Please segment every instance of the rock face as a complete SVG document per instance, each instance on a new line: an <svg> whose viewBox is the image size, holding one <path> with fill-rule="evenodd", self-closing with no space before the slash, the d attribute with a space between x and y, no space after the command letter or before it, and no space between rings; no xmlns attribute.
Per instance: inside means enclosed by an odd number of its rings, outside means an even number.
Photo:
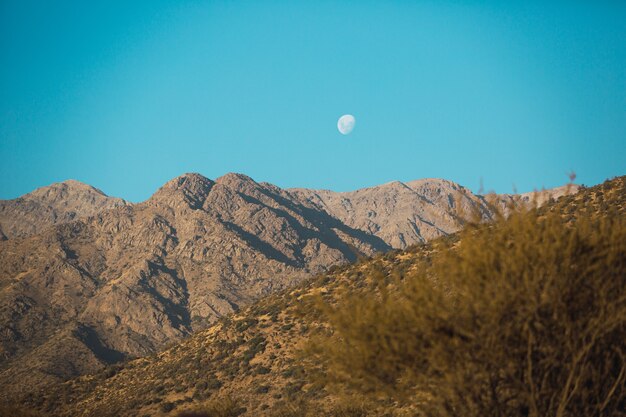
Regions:
<svg viewBox="0 0 626 417"><path fill-rule="evenodd" d="M476 195L466 188L451 181L439 179L423 179L404 183L396 181L382 185L349 192L336 192L325 190L293 189L289 190L300 201L307 202L337 218L349 226L372 234L379 237L394 248L401 249L458 231L466 219L476 216L483 220L492 220L497 209L506 214L511 204L530 206L534 204L541 205L552 199L578 191L577 185L565 186L540 192L515 195Z"/></svg>
<svg viewBox="0 0 626 417"><path fill-rule="evenodd" d="M264 295L294 285L310 274L394 247L400 248L459 230L465 214L474 211L487 220L495 214L485 198L446 180L422 180L405 183L396 182L348 193L298 189L284 190L239 174L228 174L214 181L197 174L185 174L166 183L148 201L132 205L107 196L90 186L70 181L43 188L15 200L0 202L0 389L13 399L34 390L126 358L147 355L200 329ZM499 205L522 197L498 196Z"/></svg>
<svg viewBox="0 0 626 417"><path fill-rule="evenodd" d="M36 234L53 225L68 222L78 218L92 215L106 209L128 205L125 201L119 198L109 197L99 190L89 185L73 180L70 180L40 188L28 194L13 200L0 200L0 240L4 240L17 237L23 237Z"/></svg>
<svg viewBox="0 0 626 417"><path fill-rule="evenodd" d="M19 389L13 382L17 376L42 385L89 371L124 358L148 354L209 324L222 315L230 313L260 296L294 284L307 275L321 271L331 265L352 261L359 257L390 248L379 238L347 226L316 207L293 200L288 193L274 186L257 183L244 175L228 174L214 182L197 174L187 174L170 181L145 202L101 211L94 215L43 229L40 234L0 241L0 380L8 384L0 389Z"/></svg>
<svg viewBox="0 0 626 417"><path fill-rule="evenodd" d="M478 209L482 216L489 217L490 213L481 197L475 195L463 187L450 181L435 179L428 179L404 183L396 181L379 186L341 193L324 190L319 191L303 189L290 190L301 200L309 202L332 215L351 227L366 231L381 238L394 248L402 248L453 232L459 229L462 221L459 216L463 210L467 213L472 209Z"/></svg>
<svg viewBox="0 0 626 417"><path fill-rule="evenodd" d="M493 195L498 203L499 207L504 208L511 205L521 205L530 206L534 205L541 206L551 201L567 195L576 194L580 189L580 185L572 184L561 186L550 189L518 194L509 194Z"/></svg>

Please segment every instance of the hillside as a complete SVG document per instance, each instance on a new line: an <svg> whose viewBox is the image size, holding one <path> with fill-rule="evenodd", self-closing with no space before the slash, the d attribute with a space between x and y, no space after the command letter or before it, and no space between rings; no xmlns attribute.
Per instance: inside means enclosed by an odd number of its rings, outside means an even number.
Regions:
<svg viewBox="0 0 626 417"><path fill-rule="evenodd" d="M215 402L224 403L226 398L234 398L243 415L304 415L306 410L315 410L312 415L322 415L325 409L333 415L365 415L358 402L345 403L336 389L326 385L318 376L326 372L321 363L301 351L315 335L324 334L329 326L318 308L320 299L343 310L341 300L366 298L379 289L381 281L390 283L409 275L456 238L452 237L429 244L413 246L403 251L395 251L350 265L334 269L293 289L267 297L234 315L220 320L213 327L197 333L181 343L158 354L111 367L97 374L82 377L64 384L60 389L29 396L24 404L52 413L65 416L96 416L167 415L189 408L203 407L210 409ZM578 217L603 218L609 214L618 219L623 218L626 208L626 178L622 177L563 198L542 208L540 214L556 213L562 221L575 227ZM368 405L371 415L382 415L381 410L406 409L381 400Z"/></svg>
<svg viewBox="0 0 626 417"><path fill-rule="evenodd" d="M133 205L109 197L87 185L71 181L42 188L19 199L3 202L6 209L0 223L5 230L11 230L10 239L0 242L0 387L7 399L22 396L73 377L95 371L108 364L152 354L264 296L294 286L308 276L380 252L452 233L460 228L465 214L477 211L485 221L494 218L493 209L482 196L476 196L463 187L445 180L424 180L403 184L398 182L348 193L317 192L306 190L284 190L267 183L258 183L243 174L228 174L214 181L197 174L185 174L166 183L147 201ZM523 196L496 197L503 204Z"/></svg>
<svg viewBox="0 0 626 417"><path fill-rule="evenodd" d="M173 341L184 337L261 296L293 285L309 274L321 271L330 265L349 262L388 248L382 240L346 226L323 212L291 200L281 189L268 185L261 185L242 175L231 174L213 181L196 174L186 174L167 183L145 202L102 211L94 215L48 228L39 234L0 242L0 354L0 387L5 392L31 389L98 369L104 364L152 353Z"/></svg>

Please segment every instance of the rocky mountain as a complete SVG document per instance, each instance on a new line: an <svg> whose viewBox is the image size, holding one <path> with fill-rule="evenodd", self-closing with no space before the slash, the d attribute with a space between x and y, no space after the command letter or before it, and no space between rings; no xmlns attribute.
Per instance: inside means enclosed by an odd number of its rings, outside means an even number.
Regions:
<svg viewBox="0 0 626 417"><path fill-rule="evenodd" d="M0 384L3 390L20 390L24 387L10 381L29 381L29 389L97 369L104 364L151 353L174 341L184 337L261 296L295 284L310 274L322 271L330 265L347 262L390 248L381 239L350 227L314 207L294 201L285 191L267 184L259 184L244 175L230 174L213 181L196 174L187 174L168 182L147 201L134 205L124 205L44 229L40 234L0 241Z"/></svg>
<svg viewBox="0 0 626 417"><path fill-rule="evenodd" d="M77 375L93 372L108 364L150 354L201 329L265 295L281 291L333 266L451 233L461 228L466 215L475 211L486 220L494 217L494 206L463 187L445 180L420 180L404 184L397 182L349 193L296 189L287 191L240 174L228 174L214 181L197 174L185 174L166 183L147 201L133 205L108 197L94 188L72 181L45 187L16 200L3 202L0 223L6 239L0 242L0 389L7 398L19 398ZM516 196L498 199L501 204Z"/></svg>
<svg viewBox="0 0 626 417"><path fill-rule="evenodd" d="M211 327L157 354L107 368L95 374L81 377L41 394L31 395L19 401L25 406L58 416L153 416L176 415L182 410L197 409L211 410L215 407L223 412L215 415L276 416L323 415L366 415L358 403L342 404L342 395L336 386L325 386L323 378L319 379L321 364L303 358L301 348L327 326L313 307L320 296L326 302L347 294L366 294L381 286L379 281L406 274L438 250L436 244L415 245L401 251L391 251L357 263L333 268L294 287L264 298L235 314L221 319ZM556 211L566 219L578 216L623 216L626 210L626 177L621 177L565 197L545 207L544 212ZM386 411L379 415L397 415L388 411L395 406L381 400L377 403ZM416 415L410 409L402 415ZM235 399L235 403L229 403L228 398Z"/></svg>
<svg viewBox="0 0 626 417"><path fill-rule="evenodd" d="M365 231L379 237L394 248L402 249L414 244L423 242L458 231L468 217L477 215L484 220L492 220L497 209L507 212L509 205L540 205L567 194L575 193L578 189L577 185L564 186L553 189L516 195L476 195L466 188L451 181L440 179L422 179L405 183L397 181L374 187L348 192L335 192L327 190L294 189L288 190L300 200L311 204L335 217L351 227Z"/></svg>
<svg viewBox="0 0 626 417"><path fill-rule="evenodd" d="M45 229L56 224L65 223L81 217L93 215L103 210L127 205L128 203L119 198L109 197L101 191L89 185L73 180L68 180L63 182L40 188L32 192L13 200L0 200L0 240L4 240L17 237L24 237L39 233Z"/></svg>

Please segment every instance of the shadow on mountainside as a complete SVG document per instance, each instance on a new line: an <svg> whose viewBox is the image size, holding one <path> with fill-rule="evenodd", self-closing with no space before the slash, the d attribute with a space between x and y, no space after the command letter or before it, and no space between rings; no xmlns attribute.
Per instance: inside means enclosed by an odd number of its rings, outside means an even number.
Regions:
<svg viewBox="0 0 626 417"><path fill-rule="evenodd" d="M79 339L87 348L92 351L97 358L107 364L111 364L119 362L126 358L123 353L105 346L100 339L96 330L85 324L79 324L77 328L73 333L75 337Z"/></svg>
<svg viewBox="0 0 626 417"><path fill-rule="evenodd" d="M318 230L313 230L303 226L290 214L284 210L271 207L257 199L248 195L240 194L242 198L248 202L261 205L281 216L285 218L294 229L306 239L311 239L316 238L327 244L332 248L338 250L343 253L350 262L355 261L361 253L355 253L355 249L341 240L333 230L334 229L338 230L353 239L361 241L371 246L375 251L380 252L390 250L391 247L378 237L350 227L323 211L318 210L296 203L277 194L268 193L264 188L259 191L269 198L275 201L282 206L293 211L312 223ZM300 246L300 258L303 258Z"/></svg>

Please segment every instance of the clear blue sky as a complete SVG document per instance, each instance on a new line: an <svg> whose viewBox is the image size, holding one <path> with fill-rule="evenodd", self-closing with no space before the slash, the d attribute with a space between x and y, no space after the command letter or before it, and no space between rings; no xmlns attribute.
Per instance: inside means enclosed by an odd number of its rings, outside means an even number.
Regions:
<svg viewBox="0 0 626 417"><path fill-rule="evenodd" d="M1 0L0 9L0 198L13 198L40 186L70 178L90 183L109 194L137 201L145 199L167 180L191 170L213 178L236 171L285 187L305 187L347 190L393 181L442 176L477 190L482 179L486 189L509 193L515 185L520 192L563 184L570 169L579 173L577 182L592 185L609 177L626 174L626 1L521 1L198 1L55 1ZM358 121L351 135L341 136L335 124L343 113L353 113Z"/></svg>

